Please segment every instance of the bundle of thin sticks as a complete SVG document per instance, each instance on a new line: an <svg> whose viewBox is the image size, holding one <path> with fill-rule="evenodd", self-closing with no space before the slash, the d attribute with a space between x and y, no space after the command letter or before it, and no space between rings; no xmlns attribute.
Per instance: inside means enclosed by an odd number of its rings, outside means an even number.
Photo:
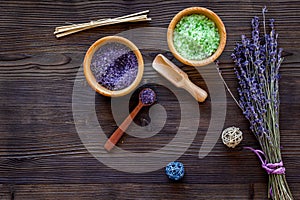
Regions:
<svg viewBox="0 0 300 200"><path fill-rule="evenodd" d="M92 21L85 23L68 25L64 26L56 27L55 30L54 35L58 38L69 35L74 33L93 28L101 26L115 24L125 22L132 22L147 21L151 21L151 18L148 18L146 13L150 11L148 10L145 11L144 11L120 17L114 18L101 19L94 21Z"/></svg>

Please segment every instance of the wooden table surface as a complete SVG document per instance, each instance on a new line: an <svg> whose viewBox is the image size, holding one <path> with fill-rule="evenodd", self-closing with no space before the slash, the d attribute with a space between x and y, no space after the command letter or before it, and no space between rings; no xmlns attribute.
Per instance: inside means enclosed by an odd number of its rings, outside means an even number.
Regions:
<svg viewBox="0 0 300 200"><path fill-rule="evenodd" d="M118 34L127 30L146 27L167 28L169 22L176 13L187 7L200 6L211 9L221 17L227 29L228 38L225 50L219 59L221 66L224 70L224 77L235 95L236 82L233 71L233 63L230 56L236 42L240 40L240 34L250 34L250 21L253 16L259 15L263 6L267 5L269 11L266 16L276 18L276 28L279 34L279 46L284 48L285 60L280 71L282 76L280 84L281 103L280 120L283 161L287 171L286 176L295 199L300 199L300 126L299 120L300 82L300 47L300 2L295 0L285 1L238 1L234 0L214 1L199 1L189 0L182 2L173 0L163 1L158 0L146 1L137 0L93 1L14 1L2 1L0 7L0 185L0 199L150 199L267 199L267 175L260 166L259 160L254 154L241 148L245 146L259 148L258 143L248 129L249 125L228 93L226 99L219 99L217 103L227 103L225 124L220 124L221 128L234 125L242 129L245 137L239 147L232 150L225 147L220 138L206 157L199 158L198 153L211 120L211 98L198 105L201 113L199 128L192 144L188 144L188 149L177 159L185 164L186 174L183 180L177 183L172 182L165 176L163 166L153 171L138 173L131 173L117 170L100 162L86 147L78 133L73 115L72 102L73 88L76 77L82 68L82 64L85 53L91 44L101 37ZM180 121L179 105L175 96L163 87L154 84L158 94L159 103L164 106L167 114L166 124L160 133L154 136L142 139L125 134L119 147L130 152L143 153L159 149L168 144L176 134ZM60 39L56 39L53 34L54 28L67 22L72 23L86 22L95 19L120 16L149 9L152 22L113 25L89 30ZM94 110L104 132L108 137L117 127L110 108L110 98L95 94ZM207 90L207 84L195 69L181 65L182 69L187 72L193 82ZM171 54L157 49L142 49L143 54L149 64L157 53L165 53L171 58ZM147 83L159 76L150 70L151 65L146 65L143 80ZM163 158L177 154L175 147L163 152ZM133 97L128 107L132 108L136 102ZM138 117L147 119L147 110ZM98 144L92 142L91 146L97 151ZM145 38L149 44L156 38ZM85 82L84 76L79 76L80 81ZM89 123L89 119L82 119L84 123Z"/></svg>

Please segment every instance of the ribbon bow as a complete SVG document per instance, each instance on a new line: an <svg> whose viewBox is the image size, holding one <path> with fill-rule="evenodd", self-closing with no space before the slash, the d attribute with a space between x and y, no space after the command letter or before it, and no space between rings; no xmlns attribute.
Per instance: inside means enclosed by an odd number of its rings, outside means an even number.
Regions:
<svg viewBox="0 0 300 200"><path fill-rule="evenodd" d="M262 168L265 169L268 174L285 174L285 167L283 167L283 162L281 161L277 163L267 163L266 157L263 151L254 149L250 147L243 147L250 150L256 154L260 160L262 164ZM263 155L264 159L262 157Z"/></svg>

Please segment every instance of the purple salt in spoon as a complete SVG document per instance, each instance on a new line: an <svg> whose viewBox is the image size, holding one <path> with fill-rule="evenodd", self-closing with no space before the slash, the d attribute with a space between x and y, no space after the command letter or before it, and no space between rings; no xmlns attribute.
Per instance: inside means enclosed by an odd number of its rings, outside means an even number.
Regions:
<svg viewBox="0 0 300 200"><path fill-rule="evenodd" d="M137 114L141 109L144 106L149 106L153 104L156 100L156 96L155 92L152 89L148 88L144 88L139 94L139 102L137 106L135 108L123 122L118 128L110 137L106 142L104 146L104 148L108 151L110 151L117 143L122 136L133 120Z"/></svg>

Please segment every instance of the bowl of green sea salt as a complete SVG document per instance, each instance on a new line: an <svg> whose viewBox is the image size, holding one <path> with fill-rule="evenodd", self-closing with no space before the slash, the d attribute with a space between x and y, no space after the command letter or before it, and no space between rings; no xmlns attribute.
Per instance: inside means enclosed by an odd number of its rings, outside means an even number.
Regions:
<svg viewBox="0 0 300 200"><path fill-rule="evenodd" d="M196 66L203 66L208 64L216 60L220 56L223 51L225 47L226 41L226 32L225 27L221 19L212 11L208 9L200 7L192 7L183 10L176 15L172 20L169 25L168 29L167 36L168 45L170 50L176 58L181 62L187 65Z"/></svg>

